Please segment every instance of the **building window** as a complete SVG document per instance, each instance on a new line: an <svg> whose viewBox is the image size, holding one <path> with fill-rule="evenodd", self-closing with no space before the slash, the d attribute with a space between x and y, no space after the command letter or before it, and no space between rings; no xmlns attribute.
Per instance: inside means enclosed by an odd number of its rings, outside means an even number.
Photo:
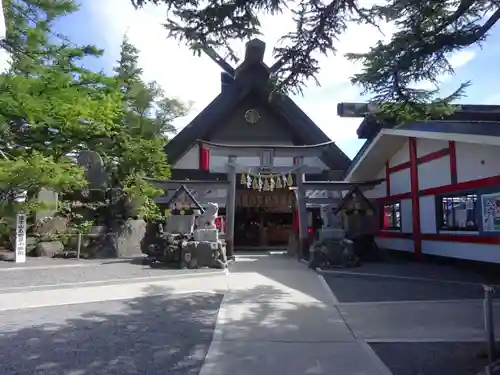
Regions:
<svg viewBox="0 0 500 375"><path fill-rule="evenodd" d="M444 231L478 231L477 218L476 214L477 206L477 194L464 193L450 196L443 196L437 197L439 208L438 229Z"/></svg>
<svg viewBox="0 0 500 375"><path fill-rule="evenodd" d="M401 206L400 202L396 202L392 203L383 205L382 216L382 230L401 230Z"/></svg>

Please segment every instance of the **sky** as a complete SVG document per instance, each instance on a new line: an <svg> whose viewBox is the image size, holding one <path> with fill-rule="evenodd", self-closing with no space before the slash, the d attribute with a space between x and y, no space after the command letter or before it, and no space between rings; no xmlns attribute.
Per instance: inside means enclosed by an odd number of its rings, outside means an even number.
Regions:
<svg viewBox="0 0 500 375"><path fill-rule="evenodd" d="M77 43L93 44L105 50L104 58L84 62L88 67L110 71L118 59L120 44L124 35L140 50L140 62L146 80L156 80L169 96L192 102L193 106L188 116L178 119L175 124L180 130L220 93L220 67L206 56L194 56L186 47L168 39L162 24L165 18L165 8L149 6L141 10L135 10L128 0L79 0L81 7L79 12L66 17L58 23L56 31L64 34ZM350 84L349 78L360 70L358 66L346 60L343 55L348 52L364 52L377 41L389 38L394 29L391 25L382 25L383 34L373 27L352 25L337 43L338 54L321 59L322 70L319 75L320 88L313 82L309 83L302 96L292 97L306 114L352 159L365 141L357 139L356 130L362 119L343 119L336 116L336 107L339 102L367 101L367 97L362 97L360 88ZM472 84L462 102L470 104L500 104L500 87L494 78L498 77L498 62L500 58L500 28L497 24L481 48L477 46L463 50L451 56L450 61L455 69L456 75L443 77L441 87L444 93L450 92L462 82L471 80ZM280 36L291 30L293 26L290 13L272 17L268 16L261 17L263 39L267 45L265 61L269 66L273 63L272 51ZM244 41L234 47L242 58L244 52ZM0 67L5 56L0 53Z"/></svg>

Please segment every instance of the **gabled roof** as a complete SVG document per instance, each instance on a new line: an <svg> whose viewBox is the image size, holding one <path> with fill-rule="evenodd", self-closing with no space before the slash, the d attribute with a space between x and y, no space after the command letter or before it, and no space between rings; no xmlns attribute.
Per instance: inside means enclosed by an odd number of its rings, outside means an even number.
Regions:
<svg viewBox="0 0 500 375"><path fill-rule="evenodd" d="M174 164L200 139L208 141L207 135L220 120L248 95L252 92L269 103L270 108L280 115L290 126L290 130L300 138L305 145L312 145L331 141L327 135L300 109L294 101L285 95L276 95L269 101L270 90L266 80L258 79L249 79L249 74L245 76L244 72L240 70L241 79L237 76L231 83L227 83L223 91L163 148L168 156L169 163ZM346 170L351 162L347 155L334 144L320 159L332 170ZM253 64L246 65L242 64L244 70L256 68ZM255 71L262 77L261 67Z"/></svg>
<svg viewBox="0 0 500 375"><path fill-rule="evenodd" d="M431 139L500 146L500 122L486 121L444 121L435 121L419 122L402 125L392 128L384 128L380 130L374 135L367 139L344 174L344 179L352 180L352 177L359 172L363 175L368 171L378 172L385 162L389 158L400 149L409 137L427 139ZM365 170L365 172L359 170Z"/></svg>
<svg viewBox="0 0 500 375"><path fill-rule="evenodd" d="M204 210L201 205L188 190L185 185L181 185L179 189L178 189L173 193L171 197L169 197L166 203L168 205L172 204L181 194L185 194L191 202L191 204L195 207L193 208L200 210L203 214Z"/></svg>

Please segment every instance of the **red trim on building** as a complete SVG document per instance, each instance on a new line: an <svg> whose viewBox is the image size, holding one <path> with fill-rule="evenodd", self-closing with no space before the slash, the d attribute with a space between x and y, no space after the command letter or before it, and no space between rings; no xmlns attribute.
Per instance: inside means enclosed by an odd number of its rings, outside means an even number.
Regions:
<svg viewBox="0 0 500 375"><path fill-rule="evenodd" d="M456 146L455 141L449 141L449 152L450 168L450 172L451 184L455 184L458 182L457 173L457 165L456 150Z"/></svg>
<svg viewBox="0 0 500 375"><path fill-rule="evenodd" d="M390 186L391 188L390 179L390 171L389 162L387 161L385 165L385 170L386 188L386 197L388 197L391 195L391 191Z"/></svg>
<svg viewBox="0 0 500 375"><path fill-rule="evenodd" d="M444 157L450 154L451 149L445 148L430 153L417 158L417 163L418 165L430 162ZM394 173L403 170L411 168L411 161L409 161L390 167L389 168L390 173Z"/></svg>
<svg viewBox="0 0 500 375"><path fill-rule="evenodd" d="M210 154L209 149L206 148L201 145L199 145L199 169L202 170L208 171L210 168Z"/></svg>
<svg viewBox="0 0 500 375"><path fill-rule="evenodd" d="M487 187L498 185L500 186L500 175L489 177L486 178L468 181L447 185L425 189L420 192L420 196L431 195L438 195L451 193L459 191L470 190L474 190Z"/></svg>
<svg viewBox="0 0 500 375"><path fill-rule="evenodd" d="M466 235L468 234L445 234L441 233L436 234L425 233L421 234L421 239L430 241L451 242L457 242L479 244L496 245L500 245L500 236L482 236L474 234ZM382 231L378 233L377 232L376 237L383 238L408 239L412 239L413 237L412 233L392 232L386 231Z"/></svg>
<svg viewBox="0 0 500 375"><path fill-rule="evenodd" d="M421 256L422 249L420 221L420 207L419 188L418 171L417 148L417 141L415 137L410 137L409 142L410 170L411 197L412 203L412 220L414 247L414 254L418 260Z"/></svg>
<svg viewBox="0 0 500 375"><path fill-rule="evenodd" d="M385 238L393 238L408 239L412 239L412 235L411 233L393 232L386 231L382 231L378 233L377 233L376 237Z"/></svg>
<svg viewBox="0 0 500 375"><path fill-rule="evenodd" d="M484 244L496 245L500 244L500 236L482 236L474 234L466 235L468 234L447 234L439 233L437 234L422 234L422 238L425 240L435 241L452 242L460 242L467 243Z"/></svg>

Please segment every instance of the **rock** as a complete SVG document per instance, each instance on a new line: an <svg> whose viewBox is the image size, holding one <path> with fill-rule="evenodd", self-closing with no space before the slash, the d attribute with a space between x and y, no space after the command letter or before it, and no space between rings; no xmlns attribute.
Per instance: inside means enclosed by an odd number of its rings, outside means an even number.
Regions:
<svg viewBox="0 0 500 375"><path fill-rule="evenodd" d="M146 222L141 219L136 220L132 219L127 219L123 225L118 228L118 233L112 239L115 255L109 254L118 258L128 258L139 257L142 255L141 250L141 242L144 237L146 230ZM105 254L100 255L104 256Z"/></svg>
<svg viewBox="0 0 500 375"><path fill-rule="evenodd" d="M55 257L58 253L62 252L64 248L63 244L59 241L52 241L50 242L39 242L36 246L36 255L40 257Z"/></svg>
<svg viewBox="0 0 500 375"><path fill-rule="evenodd" d="M320 267L324 268L333 267L341 267L343 268L359 266L359 259L354 252L353 247L353 242L347 239L342 240L333 240L317 241L311 246L310 251L309 267L312 268Z"/></svg>
<svg viewBox="0 0 500 375"><path fill-rule="evenodd" d="M48 234L53 234L63 232L67 230L69 224L69 220L64 217L48 217L36 223L36 224L33 228L33 233L41 235Z"/></svg>
<svg viewBox="0 0 500 375"><path fill-rule="evenodd" d="M190 241L181 247L181 268L198 268L203 267L218 268L222 268L227 261L225 248L225 244L221 242L197 241Z"/></svg>

